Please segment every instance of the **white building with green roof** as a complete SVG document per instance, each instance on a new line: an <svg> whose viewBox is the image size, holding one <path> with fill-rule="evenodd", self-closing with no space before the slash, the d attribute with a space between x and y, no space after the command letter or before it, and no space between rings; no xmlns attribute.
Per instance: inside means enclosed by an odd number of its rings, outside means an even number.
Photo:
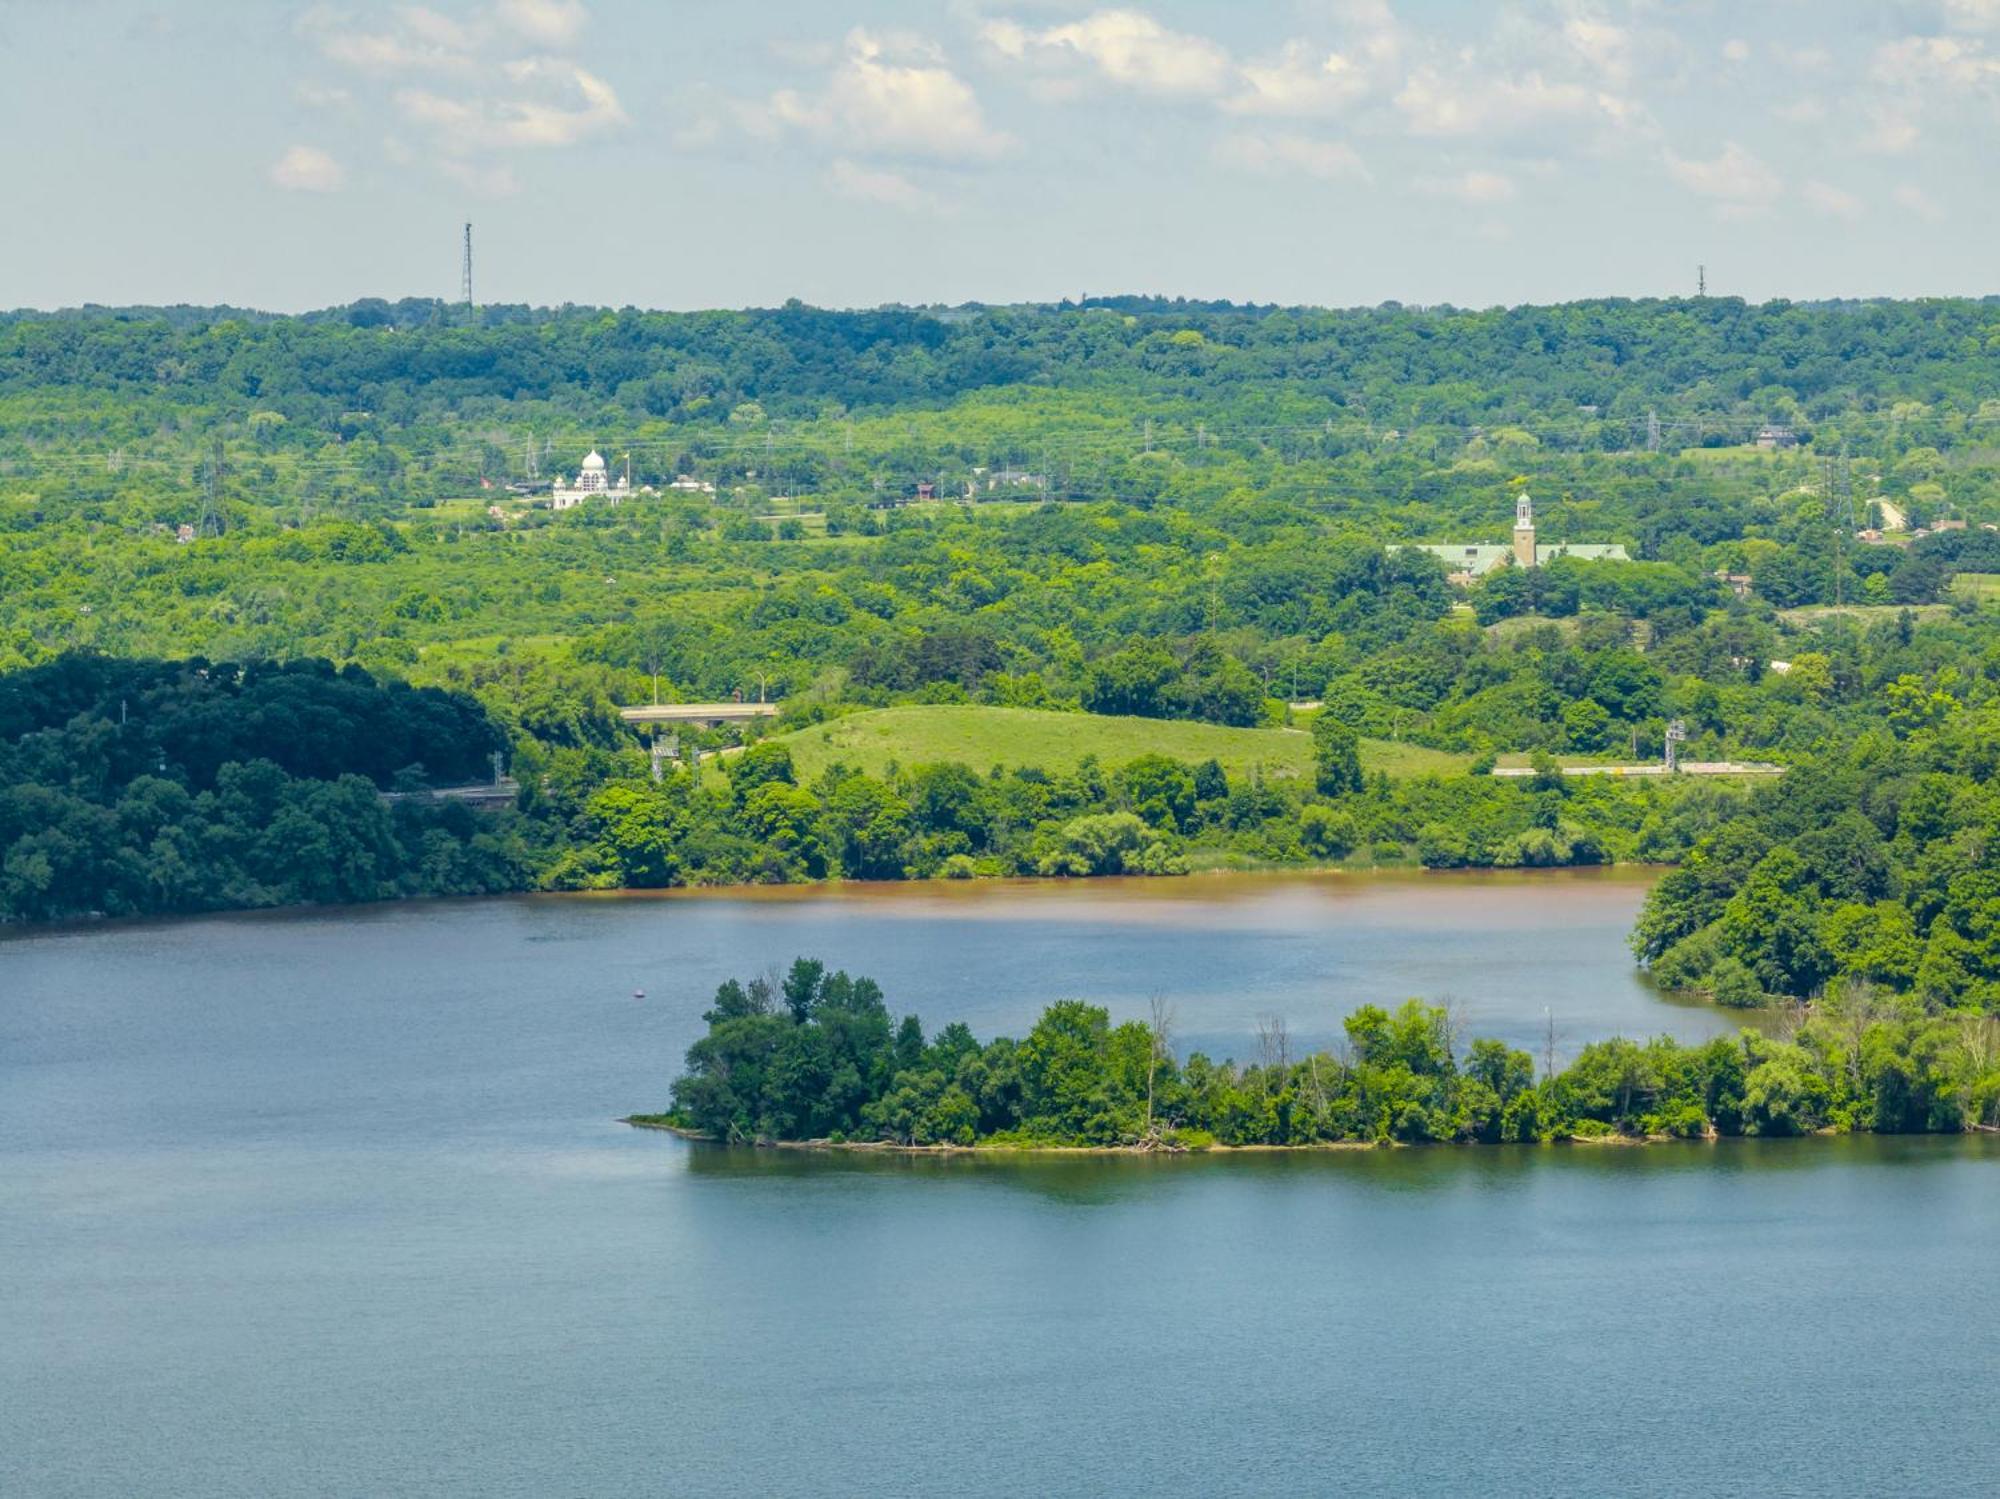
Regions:
<svg viewBox="0 0 2000 1499"><path fill-rule="evenodd" d="M1517 498L1517 515L1511 544L1459 543L1435 543L1411 544L1410 549L1424 551L1438 557L1447 565L1452 581L1464 584L1506 565L1537 568L1563 556L1581 561L1630 561L1630 556L1623 544L1538 543L1531 498L1525 491Z"/></svg>

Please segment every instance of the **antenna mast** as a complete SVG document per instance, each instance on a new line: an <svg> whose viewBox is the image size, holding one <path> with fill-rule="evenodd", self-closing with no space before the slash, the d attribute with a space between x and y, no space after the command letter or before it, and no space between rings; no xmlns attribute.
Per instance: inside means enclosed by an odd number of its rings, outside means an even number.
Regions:
<svg viewBox="0 0 2000 1499"><path fill-rule="evenodd" d="M1706 298L1706 268L1704 263L1698 266L1698 296ZM469 245L469 230L470 226L468 226L468 247Z"/></svg>
<svg viewBox="0 0 2000 1499"><path fill-rule="evenodd" d="M462 279L461 291L463 304L469 308L473 305L473 266L472 243L472 223L466 222L463 229Z"/></svg>

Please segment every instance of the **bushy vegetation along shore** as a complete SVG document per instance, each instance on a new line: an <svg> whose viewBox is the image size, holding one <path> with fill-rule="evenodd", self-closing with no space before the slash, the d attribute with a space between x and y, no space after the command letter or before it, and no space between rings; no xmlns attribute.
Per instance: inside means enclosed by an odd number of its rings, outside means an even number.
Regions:
<svg viewBox="0 0 2000 1499"><path fill-rule="evenodd" d="M1050 1005L1025 1038L981 1042L957 1022L928 1037L915 1015L894 1021L878 985L801 957L784 975L723 983L704 1017L709 1030L690 1049L668 1113L633 1116L631 1123L670 1126L723 1141L973 1147L1181 1149L1365 1144L1783 1136L1823 1132L1954 1133L2000 1125L2000 1020L1928 1013L1913 1001L1879 1001L1859 989L1825 1002L1785 1040L1745 1033L1692 1046L1665 1038L1595 1042L1559 1071L1495 1039L1464 1040L1446 1009L1411 1001L1393 1012L1369 1005L1347 1017L1338 1049L1294 1056L1282 1026L1265 1027L1254 1063L1178 1054L1167 1014L1113 1025L1106 1009L1071 1000Z"/></svg>

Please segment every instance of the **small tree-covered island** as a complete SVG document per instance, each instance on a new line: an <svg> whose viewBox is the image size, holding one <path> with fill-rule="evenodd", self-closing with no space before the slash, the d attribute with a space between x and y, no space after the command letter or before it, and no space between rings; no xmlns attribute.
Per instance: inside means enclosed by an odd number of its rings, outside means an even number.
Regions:
<svg viewBox="0 0 2000 1499"><path fill-rule="evenodd" d="M1025 1038L980 1041L960 1022L927 1036L918 1016L893 1019L879 985L800 957L786 973L721 984L665 1113L633 1115L627 1122L723 1143L797 1146L1172 1151L1405 1144L1655 1140L1838 1133L1956 1133L2000 1127L2000 1023L1983 1016L1929 1014L1914 999L1884 1000L1857 984L1824 1001L1784 1039L1749 1032L1692 1046L1666 1038L1593 1042L1562 1070L1495 1039L1464 1040L1450 1010L1412 1000L1392 1011L1370 1004L1346 1017L1339 1047L1294 1057L1282 1023L1259 1028L1259 1060L1247 1064L1176 1052L1169 1011L1114 1025L1106 1008L1072 1000L1050 1004Z"/></svg>

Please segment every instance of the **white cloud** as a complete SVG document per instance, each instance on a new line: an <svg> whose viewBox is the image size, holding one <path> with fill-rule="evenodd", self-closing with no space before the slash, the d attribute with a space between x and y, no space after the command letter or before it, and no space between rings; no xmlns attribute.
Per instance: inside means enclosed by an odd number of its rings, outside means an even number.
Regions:
<svg viewBox="0 0 2000 1499"><path fill-rule="evenodd" d="M1621 85L1629 79L1632 69L1631 55L1633 46L1631 34L1623 28L1594 16L1579 14L1569 18L1563 26L1562 36L1566 46L1607 82Z"/></svg>
<svg viewBox="0 0 2000 1499"><path fill-rule="evenodd" d="M405 120L430 132L449 158L521 148L566 147L625 123L628 118L610 84L574 64L550 59L534 59L507 64L503 73L514 91L504 97L449 97L418 89L400 90L394 99Z"/></svg>
<svg viewBox="0 0 2000 1499"><path fill-rule="evenodd" d="M381 80L358 101L379 111L392 108L406 135L384 153L396 165L423 164L467 188L491 195L519 190L512 153L572 147L629 123L614 86L559 52L576 38L587 18L582 0L492 0L459 16L421 5L400 5L383 24L356 25L348 14L318 5L301 17L300 28L325 58L363 79ZM344 101L346 91L315 88L312 95ZM527 57L519 56L523 40L539 49Z"/></svg>
<svg viewBox="0 0 2000 1499"><path fill-rule="evenodd" d="M1930 222L1940 222L1945 216L1945 211L1921 188L1913 184L1902 184L1892 192L1892 200L1907 211Z"/></svg>
<svg viewBox="0 0 2000 1499"><path fill-rule="evenodd" d="M1327 116L1342 111L1369 91L1371 81L1366 64L1340 52L1323 52L1300 40L1289 41L1275 60L1243 64L1238 71L1242 89L1224 102L1223 108L1239 114L1303 117Z"/></svg>
<svg viewBox="0 0 2000 1499"><path fill-rule="evenodd" d="M981 28L982 39L1004 59L1060 65L1081 62L1118 85L1163 95L1214 96L1230 86L1234 72L1227 50L1208 38L1172 31L1144 12L1123 9L1098 10L1080 21L1033 31L1011 20L991 20Z"/></svg>
<svg viewBox="0 0 2000 1499"><path fill-rule="evenodd" d="M336 192L344 185L346 176L344 168L332 155L320 148L304 145L293 145L269 168L268 177L274 184L287 190L320 193Z"/></svg>
<svg viewBox="0 0 2000 1499"><path fill-rule="evenodd" d="M1725 60L1732 63L1742 63L1749 60L1752 54L1752 47L1748 42L1740 38L1730 38L1725 41L1721 50Z"/></svg>
<svg viewBox="0 0 2000 1499"><path fill-rule="evenodd" d="M301 103L313 108L335 108L351 102L351 94L344 88L302 82L294 86L294 97Z"/></svg>
<svg viewBox="0 0 2000 1499"><path fill-rule="evenodd" d="M1758 158L1736 142L1728 142L1716 157L1706 160L1683 158L1669 150L1665 154L1665 162L1670 175L1688 189L1700 195L1740 206L1752 206L1766 203L1783 193L1783 184L1777 174Z"/></svg>
<svg viewBox="0 0 2000 1499"><path fill-rule="evenodd" d="M329 4L314 4L299 17L298 26L330 61L364 72L379 75L426 71L467 71L477 66L479 54L496 46L526 43L543 50L566 51L577 39L588 17L582 0L496 0L492 7L470 10L462 19L422 4L398 5L385 25L358 25L350 14Z"/></svg>
<svg viewBox="0 0 2000 1499"><path fill-rule="evenodd" d="M1857 143L1863 151L1879 155L1899 155L1907 153L1917 144L1921 133L1918 126L1907 114L1890 107L1877 105L1868 111L1867 128L1858 136Z"/></svg>
<svg viewBox="0 0 2000 1499"><path fill-rule="evenodd" d="M1506 175L1490 171L1473 170L1449 177L1420 179L1416 184L1419 190L1434 196L1448 197L1469 205L1490 206L1510 201L1517 195L1516 183Z"/></svg>
<svg viewBox="0 0 2000 1499"><path fill-rule="evenodd" d="M1266 176L1302 175L1325 181L1368 178L1366 167L1357 153L1345 142L1324 140L1288 132L1272 134L1235 133L1226 137L1215 145L1212 156L1220 164Z"/></svg>
<svg viewBox="0 0 2000 1499"><path fill-rule="evenodd" d="M848 155L877 154L938 160L975 160L996 157L1012 147L1011 137L989 126L973 89L946 66L934 48L908 38L884 37L859 28L848 36L846 52L820 91L810 94L784 89L744 113L745 122L754 132L774 136L793 129L820 137Z"/></svg>
<svg viewBox="0 0 2000 1499"><path fill-rule="evenodd" d="M496 10L501 23L536 46L563 48L573 44L587 19L581 0L500 0Z"/></svg>
<svg viewBox="0 0 2000 1499"><path fill-rule="evenodd" d="M1550 79L1535 71L1519 77L1482 77L1470 69L1448 75L1427 64L1413 71L1394 100L1410 131L1418 136L1447 137L1510 133L1564 121L1591 121L1616 127L1638 122L1639 110L1621 96L1577 82Z"/></svg>
<svg viewBox="0 0 2000 1499"><path fill-rule="evenodd" d="M930 196L901 173L891 170L867 167L846 158L839 158L831 163L826 175L828 184L841 195L859 201L907 210L916 210L932 206Z"/></svg>
<svg viewBox="0 0 2000 1499"><path fill-rule="evenodd" d="M1809 206L1826 216L1849 220L1860 218L1864 206L1854 194L1819 180L1811 180L1801 186L1800 195Z"/></svg>
<svg viewBox="0 0 2000 1499"><path fill-rule="evenodd" d="M473 68L477 39L470 28L423 6L408 6L398 11L395 24L384 31L352 28L347 14L318 4L302 14L297 25L327 60L354 71L377 76L426 71L461 72Z"/></svg>
<svg viewBox="0 0 2000 1499"><path fill-rule="evenodd" d="M1979 30L2000 29L2000 0L1944 0L1944 9L1947 22L1956 28L1964 30Z"/></svg>
<svg viewBox="0 0 2000 1499"><path fill-rule="evenodd" d="M1784 122L1796 125L1810 125L1822 122L1827 118L1827 110L1823 100L1810 96L1805 96L1789 103L1771 106L1771 114Z"/></svg>
<svg viewBox="0 0 2000 1499"><path fill-rule="evenodd" d="M1878 81L1905 88L1968 88L1989 83L2000 77L2000 60L1987 54L1981 41L1942 36L1907 36L1877 47L1870 71Z"/></svg>

